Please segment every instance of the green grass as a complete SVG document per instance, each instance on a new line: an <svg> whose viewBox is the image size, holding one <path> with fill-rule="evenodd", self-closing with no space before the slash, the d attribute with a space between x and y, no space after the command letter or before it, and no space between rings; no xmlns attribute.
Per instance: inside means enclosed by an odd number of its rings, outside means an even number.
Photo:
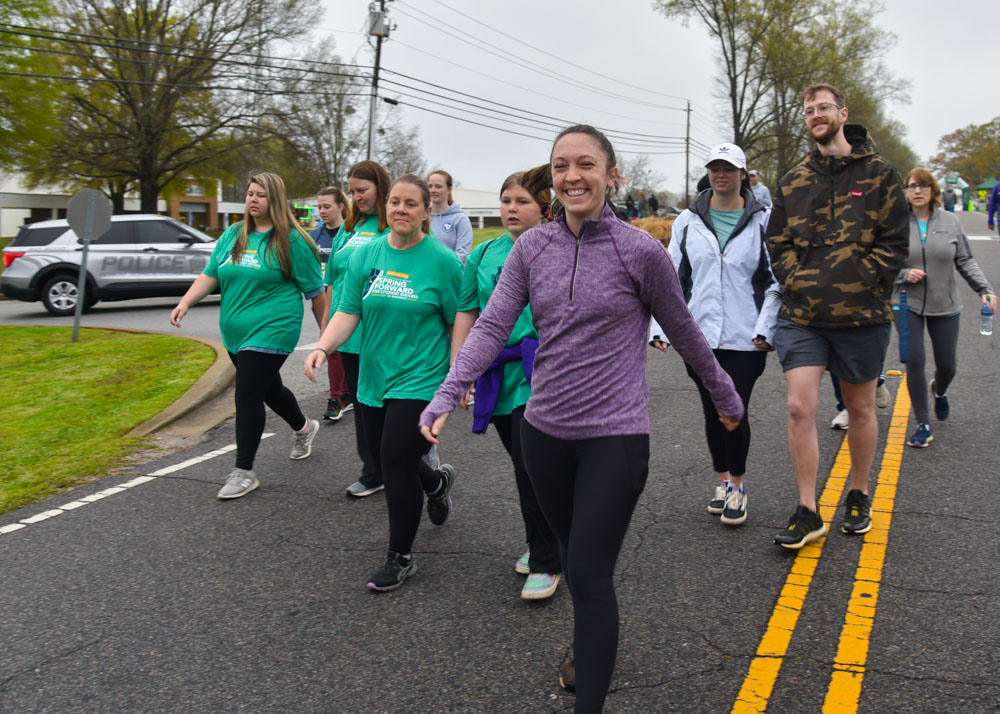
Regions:
<svg viewBox="0 0 1000 714"><path fill-rule="evenodd" d="M146 444L143 438L122 435L160 412L188 389L214 360L214 351L203 343L176 337L87 329L80 330L80 342L71 343L71 327L16 327L0 326L0 344L4 345L0 363L3 389L3 417L0 421L0 440L4 453L0 474L0 513L19 508L107 474L122 458Z"/></svg>
<svg viewBox="0 0 1000 714"><path fill-rule="evenodd" d="M480 229L476 228L473 229L474 236L473 243L473 247L487 240L498 237L507 232L505 228L499 227L494 228L484 228Z"/></svg>

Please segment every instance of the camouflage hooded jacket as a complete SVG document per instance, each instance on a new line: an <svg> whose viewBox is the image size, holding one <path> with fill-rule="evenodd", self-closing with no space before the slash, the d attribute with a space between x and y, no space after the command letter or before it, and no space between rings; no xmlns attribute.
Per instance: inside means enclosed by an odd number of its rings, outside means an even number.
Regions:
<svg viewBox="0 0 1000 714"><path fill-rule="evenodd" d="M823 156L816 150L781 179L774 196L774 204L766 235L774 274L784 291L778 318L819 328L842 328L883 324L892 321L890 301L893 283L908 254L908 209L901 179L892 164L878 155L876 146L862 126L845 125L845 135L853 149L849 156Z"/></svg>

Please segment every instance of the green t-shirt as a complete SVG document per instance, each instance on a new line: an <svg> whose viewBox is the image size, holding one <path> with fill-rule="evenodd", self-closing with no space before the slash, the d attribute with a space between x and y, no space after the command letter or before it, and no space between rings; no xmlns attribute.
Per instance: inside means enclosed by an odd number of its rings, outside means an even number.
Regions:
<svg viewBox="0 0 1000 714"><path fill-rule="evenodd" d="M311 239L293 231L290 242L291 280L284 280L277 258L268 252L267 245L271 232L250 234L239 264L233 264L232 249L243 227L241 221L228 228L219 239L203 273L219 280L221 297L220 329L224 345L231 354L246 349L292 353L299 339L303 316L303 293L308 299L322 293L323 286L319 260L313 250Z"/></svg>
<svg viewBox="0 0 1000 714"><path fill-rule="evenodd" d="M462 286L458 309L464 311L484 309L498 281L507 257L515 243L509 233L479 245L472 251L467 260L462 280ZM519 360L506 363L494 415L508 415L516 408L526 404L530 395L530 387L524 372L523 363ZM529 305L522 311L505 346L517 345L526 337L537 340L538 336L533 326Z"/></svg>
<svg viewBox="0 0 1000 714"><path fill-rule="evenodd" d="M381 408L384 399L411 399L430 400L448 372L450 359L450 339L447 327L454 322L463 268L455 254L432 238L426 236L415 247L404 250L392 249L386 236L373 240L352 253L344 279L339 310L348 313L361 315L361 348L357 398L364 405Z"/></svg>
<svg viewBox="0 0 1000 714"><path fill-rule="evenodd" d="M356 225L354 231L348 231L342 226L341 240L334 242L330 258L327 263L324 283L332 287L331 296L330 317L338 309L344 277L347 271L350 257L354 251L377 237L387 236L390 230L387 226L383 232L378 232L378 215L367 216L367 217ZM362 340L362 328L360 324L352 336L337 351L356 354L360 352Z"/></svg>
<svg viewBox="0 0 1000 714"><path fill-rule="evenodd" d="M719 242L720 251L723 251L735 228L743 214L743 210L732 211L712 209L710 208L711 219Z"/></svg>

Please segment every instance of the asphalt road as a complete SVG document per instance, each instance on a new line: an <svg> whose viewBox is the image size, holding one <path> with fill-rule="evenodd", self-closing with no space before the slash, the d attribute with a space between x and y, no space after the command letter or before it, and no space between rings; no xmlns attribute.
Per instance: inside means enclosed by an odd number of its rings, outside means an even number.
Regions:
<svg viewBox="0 0 1000 714"><path fill-rule="evenodd" d="M288 428L272 418L256 464L263 486L245 499L219 503L214 495L232 462L228 451L165 474L165 470L233 444L231 420L196 447L0 518L0 712L264 712L571 712L573 699L555 683L571 637L571 610L564 586L551 601L528 605L517 597L522 580L512 569L524 541L511 469L496 435L472 436L470 415L459 412L448 424L440 454L458 469L455 516L441 528L424 521L413 550L421 571L397 593L369 594L364 582L383 557L387 533L384 496L349 501L342 491L359 473L351 419L324 425L310 460L290 462ZM793 606L801 608L784 655L756 659L778 673L764 699L770 712L819 712L828 696L843 696L841 664L866 617L872 627L850 679L861 698L829 711L902 712L983 712L1000 710L1000 628L992 611L1000 546L1000 529L989 511L992 476L1000 467L994 427L1000 334L980 336L975 296L963 286L964 313L950 419L934 425L935 442L928 450L904 449L889 435L892 407L880 414L880 440L889 453L878 483L894 498L891 513L876 514L876 527L888 527L880 576L857 569L883 553L879 542L832 533L811 561L771 545L771 536L785 525L797 498L786 447L783 379L773 354L751 402L753 438L748 471L749 521L730 530L704 511L713 481L696 392L676 355L649 351L652 429L650 475L619 560L616 578L622 619L621 644L607 712L719 712L739 710L741 688L772 625ZM826 427L835 413L831 390L824 384L820 423L821 487L826 481L844 436ZM973 250L993 284L1000 284L1000 241L974 241ZM616 395L611 375L586 396L596 409ZM325 398L316 387L299 397L308 413L319 415ZM110 304L92 311L104 320L142 310ZM900 368L894 337L885 368ZM796 573L810 561L816 566L811 578ZM895 399L902 379L888 380ZM163 474L142 484L136 476ZM898 486L885 488L898 469Z"/></svg>

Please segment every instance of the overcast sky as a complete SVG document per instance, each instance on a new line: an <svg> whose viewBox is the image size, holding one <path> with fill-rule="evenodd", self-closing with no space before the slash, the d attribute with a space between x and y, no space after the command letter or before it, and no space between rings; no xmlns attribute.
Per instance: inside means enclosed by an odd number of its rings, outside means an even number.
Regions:
<svg viewBox="0 0 1000 714"><path fill-rule="evenodd" d="M398 0L388 3L390 20L398 26L383 45L381 95L424 107L382 105L421 130L422 150L429 166L446 168L464 187L496 191L507 174L546 162L556 127L586 121L634 140L615 139L616 150L646 152L671 191L682 192L684 167L683 140L686 100L692 102L691 138L706 147L728 140L725 111L714 95L717 47L696 22L667 21L647 0L504 0L497 2L458 0ZM946 3L927 0L885 0L886 9L871 22L897 34L897 44L884 61L895 76L911 81L911 103L892 106L889 113L908 127L907 140L923 161L935 152L941 136L969 124L985 122L1000 114L995 62L1000 6L991 0ZM374 56L364 36L368 7L366 0L322 0L325 11L319 31L334 36L342 60L371 66ZM426 93L434 92L472 103L461 110ZM470 124L458 117L541 138L523 137ZM703 162L705 150L692 150L691 169ZM509 106L484 110L487 100ZM553 124L540 128L532 119Z"/></svg>

